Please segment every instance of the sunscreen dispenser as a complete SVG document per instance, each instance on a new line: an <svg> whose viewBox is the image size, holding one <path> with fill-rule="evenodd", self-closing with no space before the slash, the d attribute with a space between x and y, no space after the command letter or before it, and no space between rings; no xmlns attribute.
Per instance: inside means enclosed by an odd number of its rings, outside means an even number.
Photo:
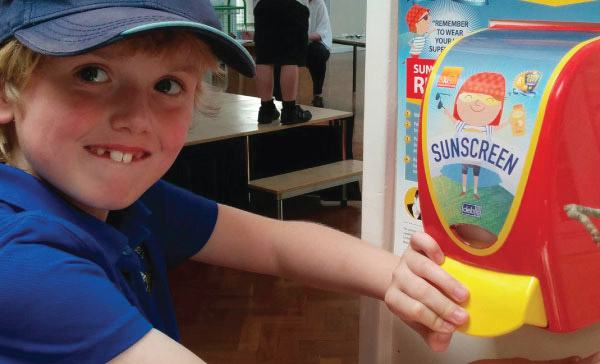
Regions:
<svg viewBox="0 0 600 364"><path fill-rule="evenodd" d="M537 326L555 332L572 331L600 320L600 127L600 28L551 25L540 26L493 26L458 39L446 48L437 60L429 78L422 106L419 127L418 180L424 229L442 246L447 259L442 267L467 286L472 294L465 306L470 315L470 321L458 330L475 336L495 336L507 333L525 324Z"/></svg>

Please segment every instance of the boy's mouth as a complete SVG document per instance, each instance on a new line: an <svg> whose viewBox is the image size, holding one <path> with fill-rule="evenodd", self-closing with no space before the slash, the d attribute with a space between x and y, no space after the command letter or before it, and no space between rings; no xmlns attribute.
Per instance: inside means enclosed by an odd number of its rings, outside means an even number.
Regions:
<svg viewBox="0 0 600 364"><path fill-rule="evenodd" d="M126 151L95 146L86 146L85 149L89 152L97 156L105 158L109 158L116 162L121 162L126 164L139 160L146 158L151 154L142 150L130 151Z"/></svg>

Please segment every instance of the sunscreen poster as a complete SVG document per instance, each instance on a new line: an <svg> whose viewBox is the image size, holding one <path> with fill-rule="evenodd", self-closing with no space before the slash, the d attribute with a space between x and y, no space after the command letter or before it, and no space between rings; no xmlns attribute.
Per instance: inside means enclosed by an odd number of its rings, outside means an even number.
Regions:
<svg viewBox="0 0 600 364"><path fill-rule="evenodd" d="M422 229L417 180L418 133L421 114L425 111L429 113L427 132L432 141L428 147L427 166L438 199L439 213L447 224L475 221L494 235L499 235L505 227L506 217L515 201L515 193L520 182L539 105L538 91L542 90L551 70L544 52L563 52L576 40L558 39L549 47L545 44L522 44L522 62L511 64L504 62L506 51L501 45L487 56L473 55L468 50L477 48L477 42L494 42L498 40L465 37L489 26L492 21L599 22L600 1L518 0L399 0L398 59L398 119L395 218L395 254L405 251L411 234ZM456 110L461 104L460 93L464 97L488 97L489 107L498 109L493 118L470 123L458 120ZM422 109L426 86L435 63L440 58L441 64L427 102L427 110ZM465 38L462 52L454 52L452 57L442 60L440 56L455 40ZM502 206L496 206L499 200L504 201ZM501 195L508 198L493 198Z"/></svg>

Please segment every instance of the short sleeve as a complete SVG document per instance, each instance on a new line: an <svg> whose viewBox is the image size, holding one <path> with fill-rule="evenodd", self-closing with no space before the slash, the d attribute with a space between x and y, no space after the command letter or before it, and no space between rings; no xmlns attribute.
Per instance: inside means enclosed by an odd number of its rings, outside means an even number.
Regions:
<svg viewBox="0 0 600 364"><path fill-rule="evenodd" d="M40 244L10 244L0 249L0 363L103 363L112 359L143 337L152 327L137 309L131 305L108 278L103 270L93 262L56 248Z"/></svg>
<svg viewBox="0 0 600 364"><path fill-rule="evenodd" d="M218 206L216 202L205 198L184 189L163 181L158 181L141 199L151 211L151 224L154 236L163 249L167 268L172 268L196 254L204 246L211 236L217 221L218 211Z"/></svg>

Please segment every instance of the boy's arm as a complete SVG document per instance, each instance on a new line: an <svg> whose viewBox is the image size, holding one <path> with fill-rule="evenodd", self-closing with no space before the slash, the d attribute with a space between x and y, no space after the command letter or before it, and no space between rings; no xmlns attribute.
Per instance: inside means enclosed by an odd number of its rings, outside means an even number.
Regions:
<svg viewBox="0 0 600 364"><path fill-rule="evenodd" d="M446 348L456 325L466 322L466 312L446 296L459 301L466 300L468 293L464 287L437 265L443 261L442 252L434 240L425 234L415 234L411 240L411 246L401 258L348 235L320 225L311 223L273 220L219 204L219 216L213 234L207 244L193 259L204 262L244 270L286 277L315 287L343 292L350 292L370 296L385 301L391 311L404 320L421 334L432 348L442 351Z"/></svg>
<svg viewBox="0 0 600 364"><path fill-rule="evenodd" d="M109 362L109 364L131 364L135 363L154 364L170 363L191 364L207 364L199 358L193 353L180 344L156 329L152 329L144 336L133 345Z"/></svg>

